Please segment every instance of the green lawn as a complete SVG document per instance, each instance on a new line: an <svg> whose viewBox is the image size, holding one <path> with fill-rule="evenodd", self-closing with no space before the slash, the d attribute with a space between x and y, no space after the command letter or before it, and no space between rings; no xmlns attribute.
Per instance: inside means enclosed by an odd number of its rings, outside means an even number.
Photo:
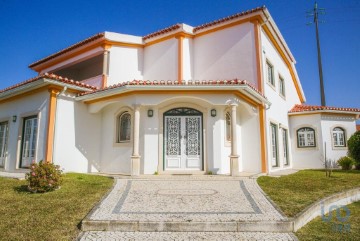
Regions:
<svg viewBox="0 0 360 241"><path fill-rule="evenodd" d="M264 191L281 209L287 216L292 217L313 203L323 198L332 194L356 187L360 187L360 171L343 171L339 170L333 171L332 177L328 178L323 170L303 170L293 174L280 177L276 177L262 176L257 179L258 183Z"/></svg>
<svg viewBox="0 0 360 241"><path fill-rule="evenodd" d="M106 177L92 175L78 174L66 174L61 189L52 192L41 194L33 194L26 191L26 181L4 178L0 178L0 240L74 240L79 233L78 225L81 221L91 209L109 189L113 183L113 179Z"/></svg>
<svg viewBox="0 0 360 241"><path fill-rule="evenodd" d="M329 218L329 222L327 219L324 220L320 217L318 217L312 221L296 232L297 237L302 241L307 241L324 240L331 241L360 240L360 202L356 202L347 206L350 211L349 219L346 221L346 214L344 210L340 213L340 221L342 217L344 222L339 221L337 218L336 211L333 211L331 218L331 220L328 216L325 218Z"/></svg>

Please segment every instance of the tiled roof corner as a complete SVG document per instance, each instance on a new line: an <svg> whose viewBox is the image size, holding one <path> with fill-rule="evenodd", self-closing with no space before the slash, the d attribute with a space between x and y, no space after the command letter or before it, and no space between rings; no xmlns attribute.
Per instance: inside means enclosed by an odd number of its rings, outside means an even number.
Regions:
<svg viewBox="0 0 360 241"><path fill-rule="evenodd" d="M57 81L63 83L72 85L85 88L96 90L98 88L78 81L57 75L53 74L45 73L43 74L42 74L33 78L26 80L15 85L8 87L4 89L0 90L0 93L3 93L10 90L15 89L19 87L24 86L31 83L43 78L45 78Z"/></svg>
<svg viewBox="0 0 360 241"><path fill-rule="evenodd" d="M29 65L30 68L45 62L49 60L57 57L72 50L91 42L96 40L105 36L105 32L103 32L94 35L86 39L76 43L70 46L44 58L37 61Z"/></svg>
<svg viewBox="0 0 360 241"><path fill-rule="evenodd" d="M211 22L200 25L194 28L194 33L203 29L219 24L244 16L258 11L266 9L265 5L260 7L254 8L249 10L238 13L237 13L233 15L216 20Z"/></svg>
<svg viewBox="0 0 360 241"><path fill-rule="evenodd" d="M159 30L155 32L149 34L143 37L143 40L149 39L163 34L171 32L180 28L181 28L181 24L177 23L178 24L175 24L166 28Z"/></svg>
<svg viewBox="0 0 360 241"><path fill-rule="evenodd" d="M323 106L309 105L301 104L297 104L288 112L291 113L307 112L318 111L337 111L356 112L360 112L360 109L356 108L351 108L335 107Z"/></svg>
<svg viewBox="0 0 360 241"><path fill-rule="evenodd" d="M105 88L92 91L85 92L78 94L81 96L92 94L112 89L120 88L126 86L142 85L145 86L167 86L171 85L176 86L215 86L238 85L245 85L247 86L259 94L266 99L265 95L260 92L256 87L245 80L231 79L233 80L201 80L203 81L197 80L190 80L187 82L183 81L183 82L167 80L156 80L152 81L148 80L134 80L112 85Z"/></svg>

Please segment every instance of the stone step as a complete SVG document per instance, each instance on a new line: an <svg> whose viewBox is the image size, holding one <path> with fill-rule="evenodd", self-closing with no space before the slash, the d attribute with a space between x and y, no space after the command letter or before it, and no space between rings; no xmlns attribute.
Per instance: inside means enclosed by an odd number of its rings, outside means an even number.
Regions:
<svg viewBox="0 0 360 241"><path fill-rule="evenodd" d="M293 232L293 222L287 221L245 221L247 222L240 221L218 222L195 222L191 221L187 222L175 221L177 222L163 221L130 221L108 220L94 220L84 219L81 227L82 231L119 231L126 232L124 231L139 232Z"/></svg>
<svg viewBox="0 0 360 241"><path fill-rule="evenodd" d="M224 241L229 240L248 240L271 241L279 240L284 241L298 241L297 237L292 233L285 233L263 232L122 232L114 231L116 232L104 231L91 231L89 232L84 232L79 236L78 240L81 241L106 240L130 240L134 241L139 240L139 241L150 240L187 240L198 241L202 240L211 241L216 241L220 240Z"/></svg>

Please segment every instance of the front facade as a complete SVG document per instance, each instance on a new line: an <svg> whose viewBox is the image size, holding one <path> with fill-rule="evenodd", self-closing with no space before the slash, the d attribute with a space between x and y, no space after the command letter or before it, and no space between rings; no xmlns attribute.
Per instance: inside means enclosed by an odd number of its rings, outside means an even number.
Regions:
<svg viewBox="0 0 360 241"><path fill-rule="evenodd" d="M289 168L320 168L325 152L327 158L336 158L346 155L346 141L355 131L355 120L359 118L360 110L322 107L317 108L304 105L305 98L295 67L295 60L266 8L261 7L196 27L183 24L177 24L143 37L108 32L100 33L30 65L39 75L34 78L0 91L0 168L6 171L26 170L31 162L43 160L54 162L67 171L115 173L132 175L162 173L168 174L177 173L206 174L210 172L214 174L266 173ZM323 143L327 143L326 152Z"/></svg>

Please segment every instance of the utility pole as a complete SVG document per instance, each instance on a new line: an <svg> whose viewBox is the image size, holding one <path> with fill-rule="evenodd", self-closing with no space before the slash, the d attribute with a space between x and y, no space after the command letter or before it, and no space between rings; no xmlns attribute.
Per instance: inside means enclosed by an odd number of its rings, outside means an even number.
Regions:
<svg viewBox="0 0 360 241"><path fill-rule="evenodd" d="M313 22L308 23L308 25L314 23L315 23L316 31L317 50L318 60L318 67L320 82L321 106L326 106L325 94L324 87L323 75L322 68L321 54L320 45L319 34L318 27L319 21L318 16L326 13L324 8L318 8L317 2L315 0L314 9L312 10L307 12L307 17L312 17L313 15Z"/></svg>

